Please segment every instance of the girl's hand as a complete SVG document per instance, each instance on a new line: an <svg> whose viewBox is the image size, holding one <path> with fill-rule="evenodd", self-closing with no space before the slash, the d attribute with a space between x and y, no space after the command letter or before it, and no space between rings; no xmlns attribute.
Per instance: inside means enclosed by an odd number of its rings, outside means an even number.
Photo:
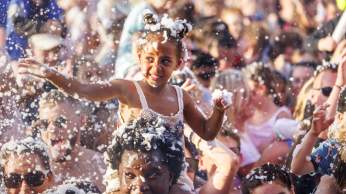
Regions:
<svg viewBox="0 0 346 194"><path fill-rule="evenodd" d="M187 92L191 92L192 90L196 89L196 84L192 83L192 80L189 78L186 79L186 80L181 87L181 88Z"/></svg>
<svg viewBox="0 0 346 194"><path fill-rule="evenodd" d="M320 106L314 111L313 115L311 132L316 136L317 136L322 132L325 130L332 124L333 120L334 119L327 119L326 116L326 109L327 109L329 105L327 104L323 104L325 105Z"/></svg>
<svg viewBox="0 0 346 194"><path fill-rule="evenodd" d="M224 99L220 98L221 99L215 99L214 101L214 105L216 109L224 112L226 110L232 105L230 104L228 104Z"/></svg>
<svg viewBox="0 0 346 194"><path fill-rule="evenodd" d="M34 59L30 58L27 58L19 60L18 68L19 66L19 74L37 77L38 78L44 78L42 79L48 78L49 74L53 73L55 70L52 68L44 64L39 63L39 62Z"/></svg>
<svg viewBox="0 0 346 194"><path fill-rule="evenodd" d="M215 108L220 111L224 111L228 109L231 106L232 102L232 98L233 94L225 90L218 90L218 89L213 92L212 96Z"/></svg>

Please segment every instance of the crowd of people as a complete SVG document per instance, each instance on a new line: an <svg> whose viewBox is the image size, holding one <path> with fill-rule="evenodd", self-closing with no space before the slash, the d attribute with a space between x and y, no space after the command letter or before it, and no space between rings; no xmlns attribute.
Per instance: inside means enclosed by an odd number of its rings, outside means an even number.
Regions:
<svg viewBox="0 0 346 194"><path fill-rule="evenodd" d="M0 193L11 194L178 194L331 194L346 192L346 54L346 0L115 0L0 0Z"/></svg>

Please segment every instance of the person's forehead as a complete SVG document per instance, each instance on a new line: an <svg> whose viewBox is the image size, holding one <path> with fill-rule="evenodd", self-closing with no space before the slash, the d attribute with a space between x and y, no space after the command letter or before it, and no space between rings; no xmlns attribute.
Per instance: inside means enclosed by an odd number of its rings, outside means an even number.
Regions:
<svg viewBox="0 0 346 194"><path fill-rule="evenodd" d="M252 194L264 194L262 193L269 194L284 194L282 193L288 194L291 192L285 187L281 184L276 181L268 183L261 184L263 185L257 187L253 190Z"/></svg>
<svg viewBox="0 0 346 194"><path fill-rule="evenodd" d="M149 165L160 164L163 158L161 152L157 151L153 151L146 153L138 151L127 151L126 149L122 155L121 162L120 166L127 168L140 167Z"/></svg>
<svg viewBox="0 0 346 194"><path fill-rule="evenodd" d="M163 43L161 40L155 40L150 42L149 42L145 44L144 49L145 52L148 53L160 55L175 55L177 51L176 49L176 45L171 41L167 41Z"/></svg>
<svg viewBox="0 0 346 194"><path fill-rule="evenodd" d="M54 105L48 104L44 104L39 110L39 115L40 119L44 119L51 120L62 116L66 117L71 115L71 113L72 109L67 107L67 103L59 103Z"/></svg>
<svg viewBox="0 0 346 194"><path fill-rule="evenodd" d="M15 172L21 174L26 173L33 170L42 170L44 169L42 165L43 162L40 159L35 153L24 153L20 155L15 154L11 154L5 166L5 171L6 173L10 173Z"/></svg>
<svg viewBox="0 0 346 194"><path fill-rule="evenodd" d="M329 70L325 71L324 71L319 74L314 81L313 86L317 88L327 87L329 86L333 86L335 82L336 78L336 73Z"/></svg>

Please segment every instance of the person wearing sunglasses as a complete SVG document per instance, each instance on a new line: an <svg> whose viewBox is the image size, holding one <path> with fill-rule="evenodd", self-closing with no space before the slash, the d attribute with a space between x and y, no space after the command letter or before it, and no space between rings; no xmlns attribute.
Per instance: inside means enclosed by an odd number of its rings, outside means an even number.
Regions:
<svg viewBox="0 0 346 194"><path fill-rule="evenodd" d="M311 101L313 105L318 106L324 104L327 100L332 91L332 89L335 83L337 75L337 65L332 63L326 62L325 62L320 66L318 67L314 73L314 78L311 96Z"/></svg>
<svg viewBox="0 0 346 194"><path fill-rule="evenodd" d="M52 170L56 175L56 184L60 184L68 177L82 178L85 179L89 178L91 182L95 183L101 190L103 192L105 188L102 182L102 178L105 171L105 166L102 155L92 150L82 147L80 144L81 129L86 121L80 102L70 97L66 96L57 90L52 90L41 97L39 104L39 122L38 120L39 127L35 126L33 130L34 135L41 137L43 141L47 144L50 158L51 158Z"/></svg>
<svg viewBox="0 0 346 194"><path fill-rule="evenodd" d="M0 154L1 168L1 182L3 182L7 194L36 194L41 193L52 186L54 182L54 177L50 166L47 147L41 140L32 138L33 137L26 137L28 138L14 141L13 139L2 146Z"/></svg>

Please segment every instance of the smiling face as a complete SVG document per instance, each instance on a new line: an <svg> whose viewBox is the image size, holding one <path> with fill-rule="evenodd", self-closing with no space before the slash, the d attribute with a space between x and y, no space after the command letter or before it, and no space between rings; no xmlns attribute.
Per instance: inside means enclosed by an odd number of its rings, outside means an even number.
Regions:
<svg viewBox="0 0 346 194"><path fill-rule="evenodd" d="M38 176L31 176L30 180L40 185L34 187L30 186L25 180L20 183L17 188L7 188L7 194L35 194L40 193L44 191L50 187L53 181L52 175L51 173L45 174L45 169L43 163L37 155L33 153L28 153L30 154L25 154L21 155L11 154L7 162L4 167L4 175L9 178L13 178L17 175L27 176L33 172L39 172L39 173L43 172L44 176L40 179L38 179ZM10 182L14 183L13 181ZM11 179L14 180L16 179Z"/></svg>
<svg viewBox="0 0 346 194"><path fill-rule="evenodd" d="M119 173L121 185L120 194L168 194L170 188L172 184L173 176L169 170L167 165L164 165L162 161L164 158L160 151L152 151L148 153L129 151L126 150L122 155L121 162L119 166Z"/></svg>
<svg viewBox="0 0 346 194"><path fill-rule="evenodd" d="M81 127L80 117L75 114L69 103L60 103L52 107L50 104L41 105L39 112L41 120L46 120L48 123L47 129L41 133L44 141L49 147L50 156L52 160L58 162L67 161L78 140L80 125Z"/></svg>
<svg viewBox="0 0 346 194"><path fill-rule="evenodd" d="M141 70L144 76L145 81L152 87L162 87L167 83L171 76L172 72L176 70L180 65L180 60L178 57L177 52L178 52L176 43L172 41L167 41L163 43L161 39L157 40L154 39L145 43L142 48L138 50L138 54L141 66Z"/></svg>

